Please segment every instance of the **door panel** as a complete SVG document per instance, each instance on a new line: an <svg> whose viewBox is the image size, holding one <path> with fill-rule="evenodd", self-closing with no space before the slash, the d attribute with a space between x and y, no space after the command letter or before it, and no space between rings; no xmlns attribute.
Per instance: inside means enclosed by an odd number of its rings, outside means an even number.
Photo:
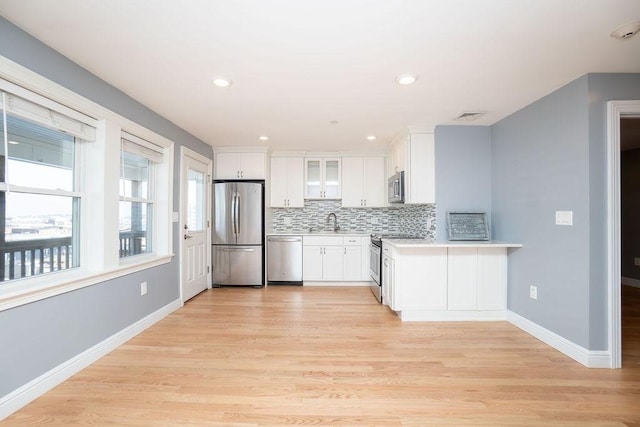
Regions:
<svg viewBox="0 0 640 427"><path fill-rule="evenodd" d="M262 246L217 246L213 248L213 283L216 285L262 285Z"/></svg>
<svg viewBox="0 0 640 427"><path fill-rule="evenodd" d="M258 183L237 183L237 202L236 213L238 217L237 222L237 244L242 245L261 245L262 243L262 185Z"/></svg>
<svg viewBox="0 0 640 427"><path fill-rule="evenodd" d="M209 173L210 165L183 153L182 161L181 184L182 210L181 214L182 274L181 282L182 286L182 300L186 301L204 290L208 288L209 244L208 213L210 186L210 177Z"/></svg>
<svg viewBox="0 0 640 427"><path fill-rule="evenodd" d="M213 207L214 219L214 223L212 239L213 244L236 244L236 236L234 230L234 212L235 200L233 196L235 192L235 183L216 183L214 186L214 203Z"/></svg>

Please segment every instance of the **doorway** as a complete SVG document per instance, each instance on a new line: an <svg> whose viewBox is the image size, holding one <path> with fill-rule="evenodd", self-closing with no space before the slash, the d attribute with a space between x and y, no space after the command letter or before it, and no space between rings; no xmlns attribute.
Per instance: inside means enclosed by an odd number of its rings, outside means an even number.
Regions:
<svg viewBox="0 0 640 427"><path fill-rule="evenodd" d="M182 146L181 153L181 172L180 235L181 243L180 247L181 257L181 299L183 303L210 287L211 281L211 244L210 229L211 215L210 200L212 165L212 160Z"/></svg>
<svg viewBox="0 0 640 427"><path fill-rule="evenodd" d="M609 314L608 337L611 368L622 368L622 321L621 298L622 268L621 247L622 237L621 230L622 226L621 215L621 125L623 119L640 118L640 101L611 101L607 103L608 116L607 120L608 126L608 145L607 149L608 157L607 209L608 225L607 236L608 268L608 298Z"/></svg>

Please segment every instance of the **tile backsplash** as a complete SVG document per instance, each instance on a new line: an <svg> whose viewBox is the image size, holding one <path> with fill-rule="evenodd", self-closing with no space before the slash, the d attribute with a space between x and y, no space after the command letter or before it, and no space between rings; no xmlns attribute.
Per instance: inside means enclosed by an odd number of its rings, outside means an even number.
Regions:
<svg viewBox="0 0 640 427"><path fill-rule="evenodd" d="M408 234L430 238L435 238L435 204L417 205L397 205L381 208L342 208L340 200L305 200L305 208L272 208L272 228L274 232L298 232L307 231L311 228L315 231L333 231L333 220L327 222L327 216L332 212L336 214L341 230L346 231L369 233L397 233Z"/></svg>

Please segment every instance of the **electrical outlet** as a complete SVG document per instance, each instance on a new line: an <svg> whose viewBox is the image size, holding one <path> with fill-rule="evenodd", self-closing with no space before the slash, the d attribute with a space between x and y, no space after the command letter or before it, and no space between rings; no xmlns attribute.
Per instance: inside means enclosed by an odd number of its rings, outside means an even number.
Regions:
<svg viewBox="0 0 640 427"><path fill-rule="evenodd" d="M636 266L640 266L640 257L635 257L634 260L634 265Z"/></svg>
<svg viewBox="0 0 640 427"><path fill-rule="evenodd" d="M140 292L141 296L143 296L147 294L147 282L142 282L140 285Z"/></svg>
<svg viewBox="0 0 640 427"><path fill-rule="evenodd" d="M530 293L529 295L531 299L537 300L537 286L531 285L530 288Z"/></svg>

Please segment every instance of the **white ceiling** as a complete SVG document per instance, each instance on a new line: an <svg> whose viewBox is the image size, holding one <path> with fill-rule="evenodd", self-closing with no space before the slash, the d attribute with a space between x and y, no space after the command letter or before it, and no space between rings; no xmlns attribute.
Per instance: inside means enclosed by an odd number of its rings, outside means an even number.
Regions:
<svg viewBox="0 0 640 427"><path fill-rule="evenodd" d="M614 29L640 19L640 0L201 0L0 0L0 13L10 21L132 97L213 146L264 146L257 136L268 135L271 149L328 151L381 150L396 135L411 126L430 129L439 124L457 124L453 119L464 111L486 111L486 115L471 124L490 125L587 72L640 72L640 34L623 42L609 36ZM418 73L417 83L403 88L393 81L400 73ZM226 76L234 81L230 88L220 89L209 83L213 76ZM364 138L371 133L379 138L373 144Z"/></svg>

